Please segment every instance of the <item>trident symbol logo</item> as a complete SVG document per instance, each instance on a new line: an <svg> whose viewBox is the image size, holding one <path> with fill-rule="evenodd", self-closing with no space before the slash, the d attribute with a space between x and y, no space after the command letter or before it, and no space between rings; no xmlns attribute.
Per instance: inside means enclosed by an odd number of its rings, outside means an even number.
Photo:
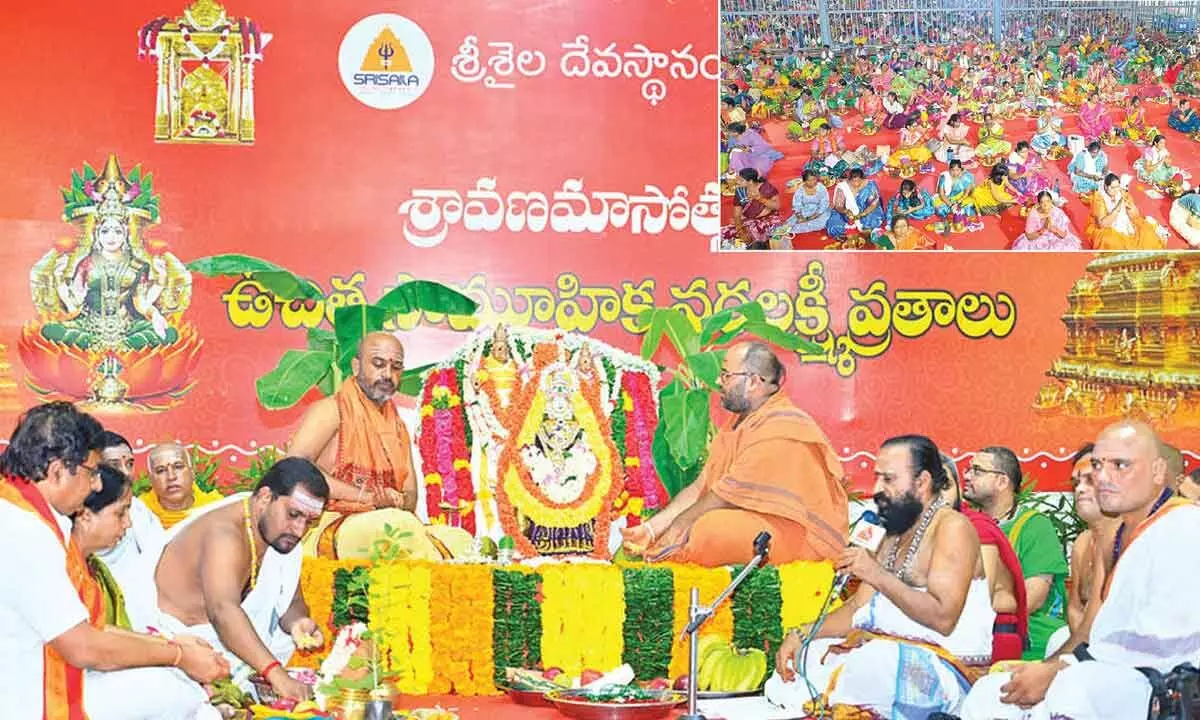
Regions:
<svg viewBox="0 0 1200 720"><path fill-rule="evenodd" d="M390 43L382 43L377 51L377 53L382 60L383 67L385 71L390 69L391 58L395 55L395 51Z"/></svg>

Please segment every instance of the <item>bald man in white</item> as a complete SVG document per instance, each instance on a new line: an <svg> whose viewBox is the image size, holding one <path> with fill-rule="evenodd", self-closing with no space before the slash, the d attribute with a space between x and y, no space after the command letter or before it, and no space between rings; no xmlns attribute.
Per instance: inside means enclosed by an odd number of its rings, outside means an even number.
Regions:
<svg viewBox="0 0 1200 720"><path fill-rule="evenodd" d="M1101 510L1121 523L1115 542L1116 564L1110 574L1086 643L1045 661L1019 666L1014 672L989 675L975 684L960 710L963 720L1047 720L1063 717L1081 720L1133 719L1146 717L1151 689L1139 667L1151 668L1165 674L1183 663L1200 664L1200 602L1200 555L1200 506L1176 496L1160 441L1150 426L1124 421L1102 431L1092 455L1093 477Z"/></svg>

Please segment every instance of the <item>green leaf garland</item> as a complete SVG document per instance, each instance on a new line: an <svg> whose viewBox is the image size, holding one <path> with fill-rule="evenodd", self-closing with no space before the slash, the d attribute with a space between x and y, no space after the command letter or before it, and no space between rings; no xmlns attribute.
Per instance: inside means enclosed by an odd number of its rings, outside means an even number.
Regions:
<svg viewBox="0 0 1200 720"><path fill-rule="evenodd" d="M495 682L499 685L505 685L505 669L509 667L532 669L540 669L542 625L541 609L537 599L540 576L536 574L497 569L493 571L494 613L493 648Z"/></svg>
<svg viewBox="0 0 1200 720"><path fill-rule="evenodd" d="M655 567L625 567L623 571L625 594L626 619L623 630L624 644L624 661L632 667L638 679L647 680L668 677L673 637L673 604L674 582L673 573L669 568Z"/></svg>
<svg viewBox="0 0 1200 720"><path fill-rule="evenodd" d="M334 586L332 610L334 628L340 628L358 621L369 625L369 602L368 598L370 581L369 568L360 566L352 569L338 568L334 574Z"/></svg>
<svg viewBox="0 0 1200 720"><path fill-rule="evenodd" d="M732 596L732 610L734 623L733 644L742 649L758 648L763 650L767 657L768 675L773 672L775 655L782 641L783 633L780 616L782 603L780 579L777 568L768 565L755 570ZM741 571L741 566L733 569L735 575Z"/></svg>

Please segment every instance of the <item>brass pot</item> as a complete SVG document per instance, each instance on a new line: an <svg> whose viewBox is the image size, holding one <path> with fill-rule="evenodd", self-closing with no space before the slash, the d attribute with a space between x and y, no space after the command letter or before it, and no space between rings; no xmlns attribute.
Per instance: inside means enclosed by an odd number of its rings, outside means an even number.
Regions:
<svg viewBox="0 0 1200 720"><path fill-rule="evenodd" d="M340 720L364 720L367 704L371 699L370 691L355 689L342 689L335 703Z"/></svg>

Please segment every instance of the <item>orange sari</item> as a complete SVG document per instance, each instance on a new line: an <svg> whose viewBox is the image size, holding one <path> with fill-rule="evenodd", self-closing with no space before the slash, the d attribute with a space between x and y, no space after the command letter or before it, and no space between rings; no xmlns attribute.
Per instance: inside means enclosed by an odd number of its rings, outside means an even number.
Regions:
<svg viewBox="0 0 1200 720"><path fill-rule="evenodd" d="M707 511L696 520L681 544L661 549L651 560L698 564L713 567L747 562L753 556L752 543L758 532L771 532L770 559L778 564L801 560L828 560L836 557L843 551L848 533L848 498L842 483L842 466L824 433L808 415L794 406L782 390L771 397L757 410L717 433L710 446L709 458L696 482L731 506Z"/></svg>
<svg viewBox="0 0 1200 720"><path fill-rule="evenodd" d="M386 488L403 489L410 468L411 452L409 434L393 403L386 402L380 407L368 399L354 377L346 379L336 394L339 416L338 448L333 471L333 478L364 489L364 499L360 501L333 500L328 504L327 511L342 513L364 512L375 509L373 492Z"/></svg>
<svg viewBox="0 0 1200 720"><path fill-rule="evenodd" d="M64 537L46 501L31 483L17 479L0 478L0 498L40 518L54 533L66 551L66 571L71 582L88 612L89 622L97 628L103 628L105 615L104 596L100 587L91 576L85 559L78 546ZM83 708L83 670L70 664L47 643L43 652L43 720L88 720Z"/></svg>

